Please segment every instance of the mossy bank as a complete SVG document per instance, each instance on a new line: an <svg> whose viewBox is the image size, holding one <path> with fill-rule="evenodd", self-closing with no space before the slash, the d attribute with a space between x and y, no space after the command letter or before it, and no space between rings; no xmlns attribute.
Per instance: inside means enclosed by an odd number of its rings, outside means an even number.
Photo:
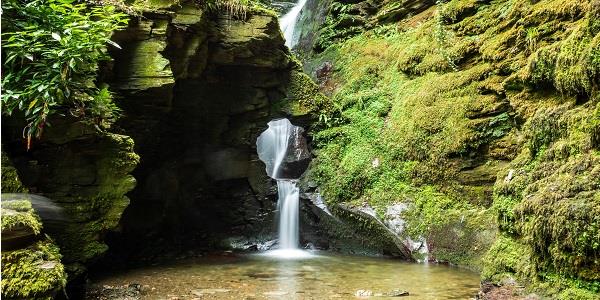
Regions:
<svg viewBox="0 0 600 300"><path fill-rule="evenodd" d="M334 110L324 113L313 129L317 158L312 165L311 174L328 204L373 208L381 219L385 219L391 206L401 203L408 207L400 213L406 222L403 234L413 239L425 238L433 258L483 271L483 280L509 284L513 279L526 284L528 290L563 299L595 299L599 290L600 243L599 216L600 203L599 122L600 37L597 24L600 2L594 1L455 1L385 1L381 3L333 1L304 65L306 70L320 85L322 91L330 96Z"/></svg>

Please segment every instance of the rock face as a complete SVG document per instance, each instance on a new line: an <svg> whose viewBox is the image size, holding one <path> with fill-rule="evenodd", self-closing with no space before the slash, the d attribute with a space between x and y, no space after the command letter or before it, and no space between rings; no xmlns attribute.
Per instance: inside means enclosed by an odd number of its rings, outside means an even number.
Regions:
<svg viewBox="0 0 600 300"><path fill-rule="evenodd" d="M403 218L412 236L425 236L431 254L437 259L484 270L483 278L494 282L517 281L534 285L533 289L557 285L548 297L563 299L579 298L596 299L596 288L591 285L599 280L599 256L597 216L600 206L598 138L600 114L598 48L600 1L540 1L524 4L517 1L402 1L358 1L333 1L315 44L317 54L309 58L307 70L315 70L321 85L341 109L342 123L314 133L316 149L313 177L330 205L349 202L370 204L381 216L393 204L409 204L408 210L390 215Z"/></svg>
<svg viewBox="0 0 600 300"><path fill-rule="evenodd" d="M62 230L51 235L61 248L63 260L73 272L82 271L81 267L97 258L107 250L107 246L103 242L103 234L117 225L123 211L130 201L125 194L135 186L136 181L130 174L140 158L133 152L133 140L127 136L104 132L100 132L92 126L67 118L51 120L52 126L47 129L41 140L34 144L31 150L27 152L21 143L21 124L19 120L6 118L3 123L2 139L6 150L21 178L25 187L32 193L43 195L51 199L64 208L67 219Z"/></svg>
<svg viewBox="0 0 600 300"><path fill-rule="evenodd" d="M301 76L298 68L284 44L276 18L271 12L257 10L249 11L245 21L207 14L192 4L185 4L157 12L147 13L143 19L131 23L128 29L115 35L115 39L124 49L113 53L115 60L112 68L105 73L123 108L125 116L119 125L136 141L136 150L142 157L140 166L133 173L140 184L129 194L133 200L122 219L122 232L111 237L116 252L135 252L146 243L156 243L155 251L161 251L165 247L228 247L230 239L269 239L274 232L273 214L276 202L276 190L257 155L256 140L272 118L288 117L296 124L302 125L312 118L309 110L298 103L320 97L316 87L307 77ZM302 157L311 156L306 151Z"/></svg>
<svg viewBox="0 0 600 300"><path fill-rule="evenodd" d="M293 49L302 56L306 56L311 53L318 37L320 27L325 21L331 4L331 0L307 0L307 1L304 7L301 11L299 15L296 27L298 38L298 42Z"/></svg>
<svg viewBox="0 0 600 300"><path fill-rule="evenodd" d="M393 23L417 14L435 5L436 0L406 0L398 1L386 0L382 1L364 0L355 0L351 1L343 0L331 0L323 1L309 0L300 20L301 34L303 41L299 47L303 53L308 53L311 49L320 52L333 44L380 25Z"/></svg>

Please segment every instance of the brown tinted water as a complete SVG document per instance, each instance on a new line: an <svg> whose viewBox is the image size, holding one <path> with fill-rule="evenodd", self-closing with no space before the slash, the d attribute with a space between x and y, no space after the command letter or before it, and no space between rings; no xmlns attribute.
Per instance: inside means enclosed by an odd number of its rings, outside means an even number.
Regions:
<svg viewBox="0 0 600 300"><path fill-rule="evenodd" d="M472 299L479 289L479 277L476 273L459 268L442 265L409 263L391 259L353 256L334 255L322 252L310 258L288 260L261 255L221 256L210 256L131 270L118 274L105 275L92 281L96 285L120 286L135 283L142 285L142 299L358 299L355 295L358 290L367 290L372 292L374 299ZM386 295L395 290L409 291L410 295L402 298L393 298L379 295Z"/></svg>

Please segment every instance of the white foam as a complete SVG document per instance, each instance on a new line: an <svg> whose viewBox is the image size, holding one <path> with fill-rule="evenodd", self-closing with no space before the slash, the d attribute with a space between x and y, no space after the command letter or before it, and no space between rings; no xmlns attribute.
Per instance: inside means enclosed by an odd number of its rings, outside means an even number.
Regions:
<svg viewBox="0 0 600 300"><path fill-rule="evenodd" d="M279 259L292 259L290 260L299 259L306 259L315 258L319 256L314 254L309 251L298 249L278 249L276 250L272 250L259 254L262 256L271 257Z"/></svg>

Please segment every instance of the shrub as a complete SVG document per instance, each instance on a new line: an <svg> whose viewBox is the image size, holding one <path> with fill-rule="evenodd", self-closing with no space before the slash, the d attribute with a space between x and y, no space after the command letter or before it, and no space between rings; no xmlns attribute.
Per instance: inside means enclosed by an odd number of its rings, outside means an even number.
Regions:
<svg viewBox="0 0 600 300"><path fill-rule="evenodd" d="M107 42L115 47L120 47L110 40L112 32L121 28L127 23L126 15L116 12L113 6L89 6L85 4L77 4L70 0L37 0L30 2L19 0L7 0L2 3L3 20L2 48L3 52L2 105L4 114L11 115L18 111L24 114L27 124L24 131L29 147L32 139L41 137L44 127L48 125L48 117L61 111L89 120L94 120L97 125L102 125L102 121L114 119L117 114L117 108L112 102L108 91L99 89L94 82L96 78L100 61L109 59L106 47Z"/></svg>

